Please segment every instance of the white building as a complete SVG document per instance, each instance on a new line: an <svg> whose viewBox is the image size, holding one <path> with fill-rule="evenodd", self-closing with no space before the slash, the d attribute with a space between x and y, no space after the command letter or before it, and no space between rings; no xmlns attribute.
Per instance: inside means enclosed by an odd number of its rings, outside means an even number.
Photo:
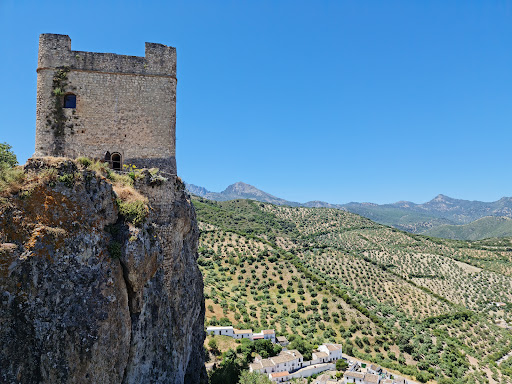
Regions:
<svg viewBox="0 0 512 384"><path fill-rule="evenodd" d="M328 361L332 362L342 358L342 346L343 345L339 344L326 343L326 344L321 345L317 348L320 352L324 352L328 354Z"/></svg>
<svg viewBox="0 0 512 384"><path fill-rule="evenodd" d="M361 384L365 383L363 382L365 374L360 372L345 372L343 376L343 382L344 384L351 383L357 383Z"/></svg>
<svg viewBox="0 0 512 384"><path fill-rule="evenodd" d="M277 371L275 369L275 364L269 359L261 359L260 361L253 363L249 365L249 371L252 372L256 372L264 374L269 374Z"/></svg>
<svg viewBox="0 0 512 384"><path fill-rule="evenodd" d="M251 329L246 330L242 330L234 329L234 338L237 339L242 339L244 338L251 339L253 334Z"/></svg>
<svg viewBox="0 0 512 384"><path fill-rule="evenodd" d="M271 380L277 382L286 382L290 380L290 375L288 371L285 371L281 372L277 372L269 374L270 381Z"/></svg>
<svg viewBox="0 0 512 384"><path fill-rule="evenodd" d="M263 339L269 339L272 343L276 343L276 337L274 329L264 330L258 333L253 333L251 329L241 330L235 329L231 326L210 326L206 328L207 334L222 335L228 336L237 339L241 339L245 338L254 340Z"/></svg>
<svg viewBox="0 0 512 384"><path fill-rule="evenodd" d="M380 376L370 373L366 373L364 376L363 383L366 384L379 384L380 382Z"/></svg>
<svg viewBox="0 0 512 384"><path fill-rule="evenodd" d="M329 361L329 354L325 352L319 351L317 352L313 352L312 355L311 365L316 364L325 363Z"/></svg>
<svg viewBox="0 0 512 384"><path fill-rule="evenodd" d="M252 337L250 337L254 340L266 339L271 341L272 343L276 343L275 331L272 329L268 329L270 330L263 330L260 332L252 334Z"/></svg>
<svg viewBox="0 0 512 384"><path fill-rule="evenodd" d="M298 369L302 367L303 357L301 353L296 350L286 350L288 351L283 351L277 356L269 358L275 365L276 372L289 371L293 371Z"/></svg>
<svg viewBox="0 0 512 384"><path fill-rule="evenodd" d="M270 341L273 343L277 342L276 341L276 338L274 329L270 329L268 330L263 330L262 332L264 339L272 340Z"/></svg>
<svg viewBox="0 0 512 384"><path fill-rule="evenodd" d="M305 378L326 371L335 369L335 365L332 363L324 363L320 364L313 364L306 367L302 368L297 371L290 374L291 379L292 378Z"/></svg>
<svg viewBox="0 0 512 384"><path fill-rule="evenodd" d="M207 331L205 331L209 334L219 335L223 335L227 336L234 337L234 328L231 326L209 326L211 327L207 327Z"/></svg>
<svg viewBox="0 0 512 384"><path fill-rule="evenodd" d="M313 352L313 359L310 361L304 361L301 353L296 350L284 350L277 356L271 357L267 359L256 358L249 368L250 372L256 372L269 374L270 379L277 382L284 382L293 378L301 378L308 377L327 370L335 370L335 361L342 358L342 348L340 344L332 344L328 343L320 346L317 351ZM350 383L356 383L367 384L363 382L364 374L356 372L350 372L361 380L344 381ZM256 337L262 338L266 335L271 338L275 333L262 333ZM286 371L286 374L277 375L274 373L282 373Z"/></svg>
<svg viewBox="0 0 512 384"><path fill-rule="evenodd" d="M368 372L371 373L376 374L380 374L382 372L382 368L379 366L375 364L371 364L367 369Z"/></svg>
<svg viewBox="0 0 512 384"><path fill-rule="evenodd" d="M277 338L276 336L277 343L284 347L286 347L289 343L289 342L286 337L282 336L278 336Z"/></svg>

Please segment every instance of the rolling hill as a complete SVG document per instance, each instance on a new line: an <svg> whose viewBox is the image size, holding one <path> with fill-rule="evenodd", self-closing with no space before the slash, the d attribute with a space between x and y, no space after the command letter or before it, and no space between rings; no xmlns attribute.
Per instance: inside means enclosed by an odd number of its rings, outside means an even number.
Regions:
<svg viewBox="0 0 512 384"><path fill-rule="evenodd" d="M442 225L431 229L424 232L425 235L450 239L469 240L479 240L492 237L512 237L512 219L508 217L491 217L482 218L470 223L462 225Z"/></svg>
<svg viewBox="0 0 512 384"><path fill-rule="evenodd" d="M201 231L198 262L204 277L207 324L230 324L236 327L257 330L270 327L283 335L297 335L314 345L326 341L343 342L346 352L416 377L420 381L434 379L441 383L485 383L491 380L502 383L512 382L512 358L499 365L495 362L512 350L512 333L504 325L512 321L512 243L510 239L492 239L473 242L432 238L405 232L378 224L358 215L338 209L281 206L248 200L218 202L200 198L193 198ZM497 307L495 302L505 302L505 307Z"/></svg>

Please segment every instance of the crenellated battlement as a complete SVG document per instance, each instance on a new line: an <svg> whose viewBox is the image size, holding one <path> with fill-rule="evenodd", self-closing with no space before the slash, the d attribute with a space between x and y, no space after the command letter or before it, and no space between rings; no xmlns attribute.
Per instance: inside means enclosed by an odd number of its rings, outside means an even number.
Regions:
<svg viewBox="0 0 512 384"><path fill-rule="evenodd" d="M63 156L73 158L84 156L109 162L113 169L123 169L123 165L134 165L140 168L156 167L167 173L176 174L175 145L176 101L176 49L162 44L145 43L145 57L71 50L71 38L67 35L41 34L39 42L35 156Z"/></svg>
<svg viewBox="0 0 512 384"><path fill-rule="evenodd" d="M176 48L160 44L145 42L145 57L122 55L110 53L102 53L71 50L71 40L68 35L50 34L41 34L39 42L38 71L42 69L50 69L65 66L75 70L94 71L109 73L118 73L133 74L176 77Z"/></svg>

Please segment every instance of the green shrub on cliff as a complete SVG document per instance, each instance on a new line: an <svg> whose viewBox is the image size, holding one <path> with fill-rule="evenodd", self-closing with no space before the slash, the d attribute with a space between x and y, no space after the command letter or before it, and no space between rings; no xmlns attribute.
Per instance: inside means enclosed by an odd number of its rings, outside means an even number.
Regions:
<svg viewBox="0 0 512 384"><path fill-rule="evenodd" d="M145 220L149 212L148 207L143 200L128 201L124 201L118 198L116 201L118 205L120 213L128 221L136 225L142 224Z"/></svg>
<svg viewBox="0 0 512 384"><path fill-rule="evenodd" d="M77 162L82 165L86 168L89 168L93 162L92 160L86 157L80 157L76 159Z"/></svg>
<svg viewBox="0 0 512 384"><path fill-rule="evenodd" d="M20 167L16 167L17 163L18 164L16 156L13 152L12 148L9 144L5 143L0 143L0 192L5 192L5 191L13 193L17 192L20 188L25 176L24 170Z"/></svg>
<svg viewBox="0 0 512 384"><path fill-rule="evenodd" d="M4 167L0 166L0 192L11 192L16 193L20 188L25 176L24 170L20 167L13 167L15 168L8 167Z"/></svg>
<svg viewBox="0 0 512 384"><path fill-rule="evenodd" d="M114 191L117 196L116 202L118 206L120 213L127 221L137 225L143 224L149 212L147 204L147 199L134 188L134 179L136 178L126 174L119 174L110 169L107 162L95 161L85 157L80 157L76 159L77 163L88 170L93 171L100 175L105 177L112 183Z"/></svg>

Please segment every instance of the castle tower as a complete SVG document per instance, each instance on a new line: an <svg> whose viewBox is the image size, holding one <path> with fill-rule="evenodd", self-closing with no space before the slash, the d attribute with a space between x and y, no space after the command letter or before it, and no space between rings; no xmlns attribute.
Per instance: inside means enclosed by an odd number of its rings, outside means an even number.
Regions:
<svg viewBox="0 0 512 384"><path fill-rule="evenodd" d="M40 34L37 79L36 144L34 156L62 156L74 158L82 156L109 161L113 168L118 169L124 164L133 164L140 168L157 167L166 172L176 174L175 147L176 100L176 49L165 45L149 43L145 44L145 57L76 51L71 51L71 40L68 35Z"/></svg>

